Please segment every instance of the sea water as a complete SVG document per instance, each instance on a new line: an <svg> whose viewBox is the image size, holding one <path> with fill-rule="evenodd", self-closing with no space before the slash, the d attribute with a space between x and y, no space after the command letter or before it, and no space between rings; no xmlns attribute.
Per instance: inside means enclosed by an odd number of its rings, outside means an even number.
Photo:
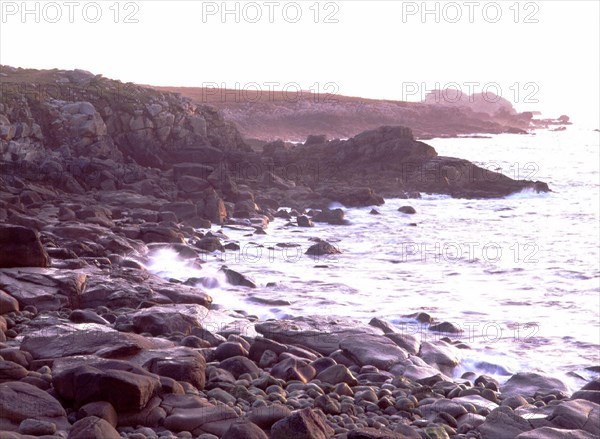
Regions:
<svg viewBox="0 0 600 439"><path fill-rule="evenodd" d="M486 138L435 139L426 141L442 156L460 157L513 178L544 181L552 188L550 193L521 192L501 199L467 200L424 194L421 199L390 199L377 209L381 215L371 215L371 208L344 209L349 224L344 226L318 223L314 228L298 228L279 218L271 223L265 235L252 235L249 229L222 229L229 239L240 242L240 251L217 252L207 257L202 270L196 270L171 256L155 255L149 268L161 275L180 278L203 277L216 307L239 310L262 319L312 315L333 315L353 318L367 322L375 316L394 323L399 330L430 342L448 334L436 334L406 315L427 311L437 322L449 321L464 332L450 336L471 346L461 351L461 364L456 370L457 376L466 370L491 374L502 380L519 371L538 371L560 376L575 388L595 374L585 368L600 365L600 272L599 187L600 132L574 125L563 132L539 131L532 135L499 135ZM223 264L253 278L259 286L255 289L229 285L218 270ZM328 240L341 251L339 255L316 257L303 254L317 238ZM409 215L398 212L399 206L412 205L418 213Z"/></svg>

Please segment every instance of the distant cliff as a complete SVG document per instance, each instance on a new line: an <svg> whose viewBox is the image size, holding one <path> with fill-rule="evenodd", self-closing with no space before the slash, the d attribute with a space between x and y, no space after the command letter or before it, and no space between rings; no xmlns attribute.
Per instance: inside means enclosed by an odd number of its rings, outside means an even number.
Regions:
<svg viewBox="0 0 600 439"><path fill-rule="evenodd" d="M383 126L357 134L348 140L327 141L326 136L315 135L302 145L292 145L276 141L251 148L233 123L217 109L176 94L109 79L85 71L35 70L0 66L0 219L20 218L35 206L42 206L44 201L63 202L73 196L92 196L97 200L111 199L115 204L165 206L177 212L177 218L195 218L195 225L207 221L219 223L230 217L251 217L259 213L270 214L279 206L306 207L327 205L331 202L340 202L348 206L380 204L385 197L402 197L420 192L443 193L458 197L501 197L528 187L538 190L549 190L544 183L519 181L479 168L468 161L438 156L433 148L415 139L411 127ZM349 107L337 103L332 114L326 112L327 106L319 107L323 114L309 116L310 111L299 110L296 117L291 106L281 105L282 119L317 132L328 126L328 120L351 120L339 117ZM446 107L435 114L448 114L443 123L463 124L467 132L470 119L461 120L464 110ZM423 125L413 104L389 103L390 108L403 108ZM154 200L133 201L131 193ZM298 107L310 109L308 102L299 102ZM433 110L425 105L421 115ZM377 117L371 115L371 123L377 123ZM266 103L264 108L276 109Z"/></svg>
<svg viewBox="0 0 600 439"><path fill-rule="evenodd" d="M499 97L485 99L481 94L470 97L463 96L459 102L454 102L453 97L448 98L441 92L429 94L423 103L368 99L335 95L316 95L309 92L288 93L264 91L258 94L237 90L173 87L154 87L160 90L176 92L198 103L208 104L220 109L226 119L235 122L243 136L250 139L271 140L303 141L308 135L318 133L331 138L349 138L363 131L386 125L398 125L410 127L417 138L422 139L479 134L522 133L533 127L531 113L517 113L509 102Z"/></svg>

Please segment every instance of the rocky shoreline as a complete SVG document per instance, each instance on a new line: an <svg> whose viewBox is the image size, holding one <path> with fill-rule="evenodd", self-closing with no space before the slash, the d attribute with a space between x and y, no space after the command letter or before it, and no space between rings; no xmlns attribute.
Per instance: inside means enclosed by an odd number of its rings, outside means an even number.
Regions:
<svg viewBox="0 0 600 439"><path fill-rule="evenodd" d="M442 324L429 327L441 332L438 340L424 341L374 317L368 325L341 317L304 316L285 320L260 321L240 311L213 309L211 297L198 287L202 279L164 280L148 272L143 266L150 249L169 248L190 259L195 254L200 268L210 246L226 245L217 234L174 225L171 243L157 229L144 234L145 243L121 236L108 227L73 221L44 226L40 239L34 230L12 225L0 225L0 243L7 251L2 256L0 275L0 429L2 438L34 437L107 438L199 437L204 438L520 438L594 438L599 434L600 380L591 381L573 395L560 380L536 373L517 373L502 385L489 376L468 372L459 378L453 378L460 350L468 348L453 331ZM105 256L77 256L81 248L100 242ZM243 274L231 270L230 282L252 288ZM424 313L412 317L417 321L430 322L432 317ZM131 218L114 220L114 230ZM319 254L327 253L327 246L320 246Z"/></svg>
<svg viewBox="0 0 600 439"><path fill-rule="evenodd" d="M475 438L492 439L591 438L600 435L600 380L591 381L573 395L560 380L534 373L519 373L502 385L490 377L470 373L454 378L459 350L469 348L451 331L435 341L423 341L375 318L368 325L341 317L300 316L284 320L261 321L239 310L215 309L199 278L165 280L147 271L146 264L153 251L169 248L201 269L206 258L237 250L242 243L228 242L212 225L244 226L262 235L274 217L286 217L292 225L309 227L317 222L344 225L344 211L326 209L333 200L350 207L382 204L383 197L419 197L421 192L441 193L459 197L498 197L525 189L549 191L543 182L516 181L463 160L438 156L433 148L414 139L409 128L385 126L342 141L313 136L297 149L275 141L258 152L247 146L237 130L215 110L172 95L125 84L80 71L35 71L3 67L0 129L0 439L43 437L84 438L341 438ZM253 281L231 267L223 269L229 283L253 289ZM306 252L321 256L339 251L324 241L315 242ZM49 95L59 86L70 86L69 97ZM28 93L42 83L44 93ZM424 314L413 317L418 320L431 318Z"/></svg>

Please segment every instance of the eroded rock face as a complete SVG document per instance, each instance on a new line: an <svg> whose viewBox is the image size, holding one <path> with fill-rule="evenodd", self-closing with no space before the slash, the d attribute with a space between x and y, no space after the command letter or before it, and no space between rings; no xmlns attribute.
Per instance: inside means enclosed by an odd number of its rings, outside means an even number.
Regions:
<svg viewBox="0 0 600 439"><path fill-rule="evenodd" d="M34 230L21 226L6 224L0 224L0 268L25 267L45 267L49 266L49 258L40 241L38 235Z"/></svg>

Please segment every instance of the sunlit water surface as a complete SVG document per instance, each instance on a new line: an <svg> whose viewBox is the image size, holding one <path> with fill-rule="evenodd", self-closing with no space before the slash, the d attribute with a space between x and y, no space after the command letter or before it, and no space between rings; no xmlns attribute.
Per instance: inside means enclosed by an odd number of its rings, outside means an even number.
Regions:
<svg viewBox="0 0 600 439"><path fill-rule="evenodd" d="M416 335L426 341L441 337L403 316L424 310L439 321L450 321L465 331L455 337L468 343L473 349L461 351L462 363L456 374L469 370L496 375L501 380L518 371L537 370L560 376L575 388L582 383L573 373L588 378L595 375L584 368L600 364L599 189L599 133L574 126L563 132L540 131L535 135L501 135L486 139L436 139L428 141L441 155L461 157L514 178L546 181L553 192L545 195L526 191L503 199L465 200L429 195L417 200L387 200L385 205L377 208L381 215L370 215L371 208L345 209L350 226L319 225L309 229L295 228L276 218L265 235L249 235L249 231L224 228L225 235L241 244L241 251L215 252L199 271L169 255L155 255L150 270L175 278L206 277L205 284L218 307L240 310L263 319L317 314L348 316L367 322L376 316L395 323L400 330ZM259 286L256 290L229 285L218 270L223 264L252 277ZM303 255L315 237L331 241L343 252L339 256L318 258ZM405 215L396 210L407 203L417 209L417 215ZM277 243L297 243L299 247L279 248Z"/></svg>

